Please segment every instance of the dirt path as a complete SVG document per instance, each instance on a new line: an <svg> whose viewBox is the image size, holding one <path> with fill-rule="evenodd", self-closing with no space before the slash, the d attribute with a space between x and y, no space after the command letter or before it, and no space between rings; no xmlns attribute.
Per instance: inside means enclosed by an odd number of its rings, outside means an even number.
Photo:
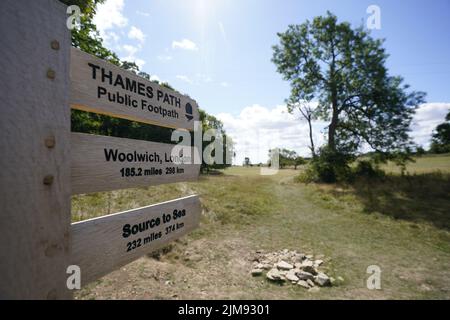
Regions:
<svg viewBox="0 0 450 320"><path fill-rule="evenodd" d="M76 296L82 299L279 299L319 299L342 298L347 299L370 298L378 299L393 298L450 298L450 276L448 268L450 257L448 245L450 238L448 233L425 225L411 227L409 223L363 213L361 205L350 196L344 200L334 198L315 187L294 183L292 177L296 172L286 171L275 177L260 177L253 172L248 174L238 171L226 177L208 177L191 187L201 194L205 210L205 218L199 230L172 246L170 252L157 259L144 257L116 271L81 290ZM335 287L322 289L317 293L310 293L303 289L289 285L281 286L250 276L251 263L255 250L279 250L284 248L303 251L308 254L325 255L325 267L332 276L343 276L344 283ZM382 290L368 290L366 286L367 267L374 264L382 268Z"/></svg>

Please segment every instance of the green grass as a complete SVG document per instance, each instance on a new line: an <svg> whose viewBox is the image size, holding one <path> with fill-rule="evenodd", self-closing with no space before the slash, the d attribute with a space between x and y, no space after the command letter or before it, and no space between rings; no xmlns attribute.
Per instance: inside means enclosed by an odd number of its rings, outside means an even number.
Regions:
<svg viewBox="0 0 450 320"><path fill-rule="evenodd" d="M74 220L146 205L194 193L200 194L203 208L201 227L174 244L157 260L144 257L82 289L75 297L84 299L101 298L126 298L149 299L165 298L282 299L450 299L450 237L449 228L450 190L448 173L430 173L437 162L442 172L450 157L436 157L436 161L423 157L411 168L409 176L389 175L384 180L370 181L359 180L352 185L323 185L294 183L294 178L300 171L282 170L276 176L259 176L259 168L244 168L236 167L225 170L224 175L202 176L198 182L176 184L75 197L73 203ZM313 294L291 285L279 286L249 275L253 253L256 249L277 250L285 248L300 250L306 253L325 255L325 268L333 277L342 276L345 281L339 285ZM365 284L367 267L374 264L380 266L382 271L382 290L368 290Z"/></svg>
<svg viewBox="0 0 450 320"><path fill-rule="evenodd" d="M358 179L349 189L356 199L363 207L363 212L368 213L376 212L395 219L400 219L416 223L427 223L433 225L438 228L450 231L450 220L449 216L450 208L450 174L446 173L436 172L432 173L416 174L403 176L397 175L389 175L384 178L368 180L364 179ZM339 192L332 192L339 197Z"/></svg>
<svg viewBox="0 0 450 320"><path fill-rule="evenodd" d="M421 157L415 158L415 162L409 163L407 166L407 171L412 174L430 173L438 171L450 173L450 154L443 154L441 155L425 155ZM387 172L392 173L400 173L401 171L398 166L393 163L389 163L382 168Z"/></svg>

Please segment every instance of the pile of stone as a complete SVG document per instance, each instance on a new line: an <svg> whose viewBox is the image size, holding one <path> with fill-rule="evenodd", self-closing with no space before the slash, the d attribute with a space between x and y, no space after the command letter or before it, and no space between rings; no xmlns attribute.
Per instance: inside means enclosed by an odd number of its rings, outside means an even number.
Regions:
<svg viewBox="0 0 450 320"><path fill-rule="evenodd" d="M320 287L331 286L335 280L324 273L321 269L324 263L323 256L316 256L316 260L312 255L307 255L294 251L290 251L286 249L276 252L265 253L261 250L257 250L253 262L253 266L251 272L252 276L261 276L265 274L266 278L271 281L281 283L289 282L315 292Z"/></svg>

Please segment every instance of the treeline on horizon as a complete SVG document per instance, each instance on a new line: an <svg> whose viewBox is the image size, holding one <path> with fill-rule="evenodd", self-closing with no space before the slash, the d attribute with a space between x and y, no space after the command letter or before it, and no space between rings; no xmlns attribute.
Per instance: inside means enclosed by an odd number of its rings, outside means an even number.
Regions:
<svg viewBox="0 0 450 320"><path fill-rule="evenodd" d="M170 140L174 129L168 128L121 119L99 114L86 112L78 110L71 110L71 127L73 132L77 132L110 136L134 139L151 141L163 143L175 144L178 142ZM66 5L76 5L80 7L82 14L80 27L72 30L71 35L72 46L136 74L150 81L158 84L172 90L177 91L169 83L152 80L150 74L140 70L136 63L127 61L121 61L114 52L104 47L102 39L93 21L97 4L105 2L103 0L59 0ZM208 164L203 161L201 167L201 172L208 172L215 169L221 169L231 166L231 161L226 159L226 155L233 155L233 142L224 129L222 121L200 109L199 108L200 120L202 124L203 133L209 129L216 129L216 134L214 139L221 139L222 141L224 160L220 163ZM202 152L211 141L203 141ZM193 140L193 134L191 134L191 145L194 145ZM213 151L211 156L215 156L215 151Z"/></svg>

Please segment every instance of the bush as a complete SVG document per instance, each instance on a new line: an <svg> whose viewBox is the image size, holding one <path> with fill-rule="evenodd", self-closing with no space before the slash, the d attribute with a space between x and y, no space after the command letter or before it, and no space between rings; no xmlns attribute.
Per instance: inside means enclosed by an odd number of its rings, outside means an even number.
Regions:
<svg viewBox="0 0 450 320"><path fill-rule="evenodd" d="M319 176L318 176L316 171L313 169L311 165L309 165L306 169L297 176L296 176L294 180L297 182L304 183L320 182Z"/></svg>
<svg viewBox="0 0 450 320"><path fill-rule="evenodd" d="M372 178L384 177L384 172L377 166L374 167L373 163L369 161L365 160L360 160L357 164L353 171L355 176L361 177Z"/></svg>
<svg viewBox="0 0 450 320"><path fill-rule="evenodd" d="M352 173L349 164L354 158L354 156L347 154L331 150L327 146L321 148L319 154L312 162L312 168L316 173L318 177L319 181L327 183L333 183L339 181L345 182L352 179Z"/></svg>
<svg viewBox="0 0 450 320"><path fill-rule="evenodd" d="M296 179L299 182L307 183L312 182L322 182L326 183L343 182L350 182L353 178L353 173L349 165L349 164L354 158L354 156L347 154L333 151L326 147L322 147L319 152L318 156L311 160L310 164L305 171L300 174Z"/></svg>
<svg viewBox="0 0 450 320"><path fill-rule="evenodd" d="M385 173L380 169L376 158L371 160L359 160L353 169L349 166L355 160L355 156L330 150L328 147L322 147L318 156L311 160L307 168L299 175L295 179L296 182L307 183L315 182L322 183L333 183L337 182L352 183L357 177L376 178L380 178L385 176ZM397 157L400 164L405 162L404 158ZM404 160L403 162L399 160Z"/></svg>

